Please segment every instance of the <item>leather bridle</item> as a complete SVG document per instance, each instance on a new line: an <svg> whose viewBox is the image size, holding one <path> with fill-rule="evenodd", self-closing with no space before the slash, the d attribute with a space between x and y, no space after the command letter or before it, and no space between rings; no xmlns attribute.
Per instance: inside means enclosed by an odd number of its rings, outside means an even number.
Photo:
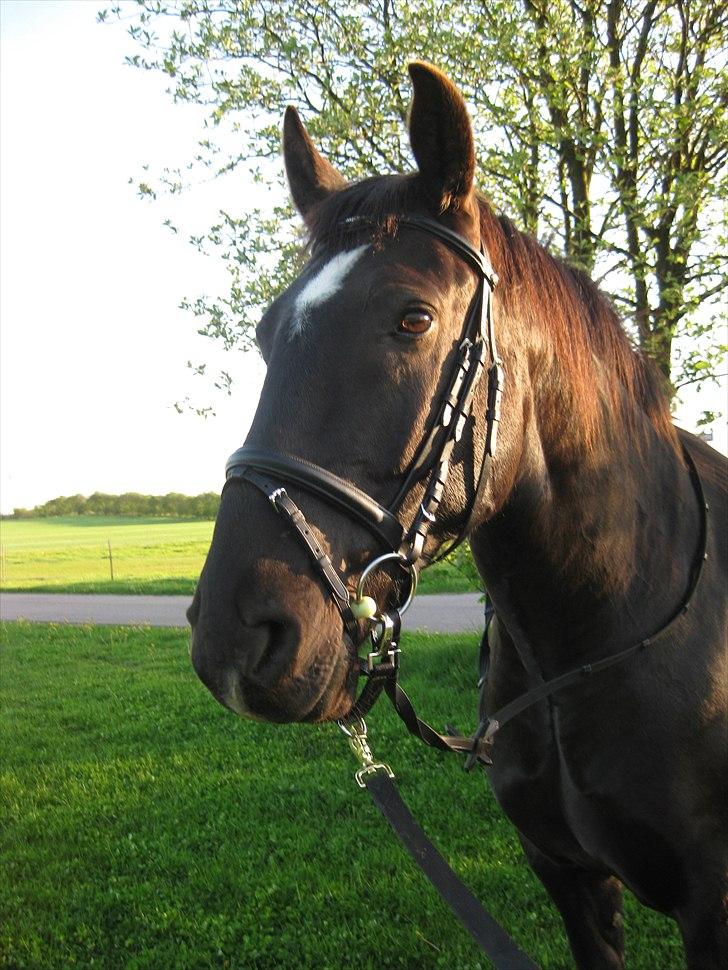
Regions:
<svg viewBox="0 0 728 970"><path fill-rule="evenodd" d="M425 546L448 480L454 447L461 437L472 408L476 388L488 361L487 401L483 455L474 492L464 512L465 523L450 550L468 534L484 488L489 479L497 441L504 376L495 341L492 298L497 278L483 249L476 250L463 237L426 216L400 216L398 226L429 233L450 248L477 272L478 286L464 324L458 351L437 415L402 480L396 497L387 508L340 476L304 459L244 445L231 455L226 466L226 484L245 480L263 492L302 542L340 611L346 631L357 650L369 635L372 649L360 661L360 672L369 679L348 716L340 724L360 756L367 749L364 716L384 690L409 731L431 747L467 754L466 768L491 762L488 753L497 730L528 707L585 677L628 659L662 637L688 609L700 579L707 546L707 507L698 471L687 449L683 448L686 463L697 498L701 517L699 545L688 588L677 610L661 628L646 638L596 662L572 669L533 688L489 716L484 711L474 736L442 735L419 719L398 681L400 621L416 590L418 565L426 559ZM363 569L354 598L282 483L292 483L326 501L368 529L385 550ZM409 574L411 584L401 605L381 609L364 593L366 578L387 562L394 562ZM401 523L402 508L412 489L425 479L423 498L409 528ZM368 225L364 219L349 219L354 226ZM365 769L383 767L365 761Z"/></svg>
<svg viewBox="0 0 728 970"><path fill-rule="evenodd" d="M357 649L370 634L372 649L361 663L361 672L371 679L349 717L362 717L385 686L394 699L395 691L405 696L396 683L399 660L398 642L401 619L416 590L418 565L425 558L425 546L443 496L451 468L453 452L471 414L475 392L487 364L487 401L483 455L473 496L464 512L465 523L454 544L459 543L469 531L472 516L489 476L496 443L504 376L495 341L492 294L498 279L482 246L479 251L460 235L428 217L413 215L399 217L397 227L417 230L435 237L461 258L477 273L478 285L466 317L451 374L435 418L416 453L391 504L387 508L343 478L305 459L245 445L233 453L226 465L226 483L245 480L264 493L278 513L285 518L306 549L341 614L346 631ZM300 509L289 496L284 484L293 484L325 501L365 527L386 550L363 570L355 599L313 533ZM363 592L366 578L387 562L397 563L410 577L405 603L382 610ZM425 480L423 496L412 522L407 527L401 522L402 509L413 487ZM428 728L448 750L470 751L471 739L447 739ZM364 219L349 219L348 224L354 228L368 225ZM416 720L418 734L427 726ZM453 749L452 741L462 742Z"/></svg>

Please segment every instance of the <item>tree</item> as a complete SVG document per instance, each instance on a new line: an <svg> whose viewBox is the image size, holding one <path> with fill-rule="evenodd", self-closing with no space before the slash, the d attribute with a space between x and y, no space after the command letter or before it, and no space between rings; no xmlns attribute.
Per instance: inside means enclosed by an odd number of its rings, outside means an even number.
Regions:
<svg viewBox="0 0 728 970"><path fill-rule="evenodd" d="M208 124L192 165L220 174L245 166L262 182L280 181L279 121L286 103L296 104L328 158L350 179L411 167L404 129L409 95L404 65L413 54L435 62L450 74L471 104L480 150L480 187L489 198L553 250L593 274L613 294L642 349L651 354L674 387L714 376L725 349L718 340L719 302L726 289L726 236L722 210L728 195L728 85L725 72L728 7L713 0L431 0L345 4L332 0L140 0L111 8L128 26L136 48L128 63L168 75L174 100L206 105ZM221 212L212 228L191 240L199 247L218 249L231 271L230 293L218 298L186 301L209 335L247 348L259 313L300 267L300 241L285 203L243 213ZM184 187L182 171L166 170L159 185L174 193ZM233 156L223 153L216 134L233 129L238 144ZM675 340L689 337L688 349L675 354ZM145 181L138 184L142 195L158 192Z"/></svg>

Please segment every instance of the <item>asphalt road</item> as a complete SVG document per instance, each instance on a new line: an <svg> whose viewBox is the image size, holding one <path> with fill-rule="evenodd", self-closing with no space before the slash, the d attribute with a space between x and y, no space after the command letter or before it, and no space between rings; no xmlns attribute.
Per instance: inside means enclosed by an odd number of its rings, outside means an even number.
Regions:
<svg viewBox="0 0 728 970"><path fill-rule="evenodd" d="M187 596L89 595L22 593L0 593L0 618L7 620L25 619L31 621L59 622L75 624L92 623L96 624L177 627L187 626L185 611L191 599ZM481 631L483 624L483 606L477 593L425 595L416 597L404 620L404 628L437 633Z"/></svg>

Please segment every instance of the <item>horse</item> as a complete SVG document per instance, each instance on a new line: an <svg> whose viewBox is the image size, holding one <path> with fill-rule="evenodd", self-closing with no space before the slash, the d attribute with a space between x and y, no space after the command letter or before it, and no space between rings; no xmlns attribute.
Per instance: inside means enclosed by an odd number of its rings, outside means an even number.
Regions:
<svg viewBox="0 0 728 970"><path fill-rule="evenodd" d="M624 967L623 887L679 924L689 969L728 966L728 852L725 827L728 684L725 588L727 550L726 463L710 446L673 425L663 379L647 358L633 348L611 303L586 274L557 259L493 208L475 189L476 152L469 114L459 89L435 67L419 61L408 66L414 93L407 127L416 169L411 173L376 176L349 184L317 149L294 108L286 109L282 151L291 195L308 231L308 262L299 276L265 311L256 336L268 370L243 453L270 456L263 475L232 474L225 484L211 545L189 613L193 668L218 701L239 715L274 722L319 722L346 718L354 706L362 663L357 655L367 614L352 615L347 596L388 540L364 508L391 509L396 496L404 534L425 521L417 556L426 564L465 532L493 607L481 717L571 669L604 669L546 693L498 730L487 773L498 802L517 830L526 858L559 909L577 967L615 969ZM504 381L495 415L492 386L473 382L472 404L462 416L435 514L427 516L422 442L435 440L463 346L463 325L483 298L483 277L473 253L482 253L498 277L490 310ZM397 603L405 583L392 562L367 580L375 603ZM486 440L498 420L497 451ZM608 661L635 643L621 663Z"/></svg>

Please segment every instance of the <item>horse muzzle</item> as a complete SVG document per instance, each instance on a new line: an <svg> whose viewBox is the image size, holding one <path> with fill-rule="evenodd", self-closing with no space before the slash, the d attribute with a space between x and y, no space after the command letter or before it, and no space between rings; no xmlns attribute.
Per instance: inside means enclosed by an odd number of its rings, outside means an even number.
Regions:
<svg viewBox="0 0 728 970"><path fill-rule="evenodd" d="M332 720L342 717L352 707L359 671L355 648L343 639L340 620L333 610L325 608L322 616L306 614L304 623L298 611L294 614L263 600L262 605L246 609L239 602L237 610L223 621L218 608L212 617L204 608L204 594L198 591L187 615L192 628L190 652L192 664L198 676L220 703L240 716L279 723Z"/></svg>

